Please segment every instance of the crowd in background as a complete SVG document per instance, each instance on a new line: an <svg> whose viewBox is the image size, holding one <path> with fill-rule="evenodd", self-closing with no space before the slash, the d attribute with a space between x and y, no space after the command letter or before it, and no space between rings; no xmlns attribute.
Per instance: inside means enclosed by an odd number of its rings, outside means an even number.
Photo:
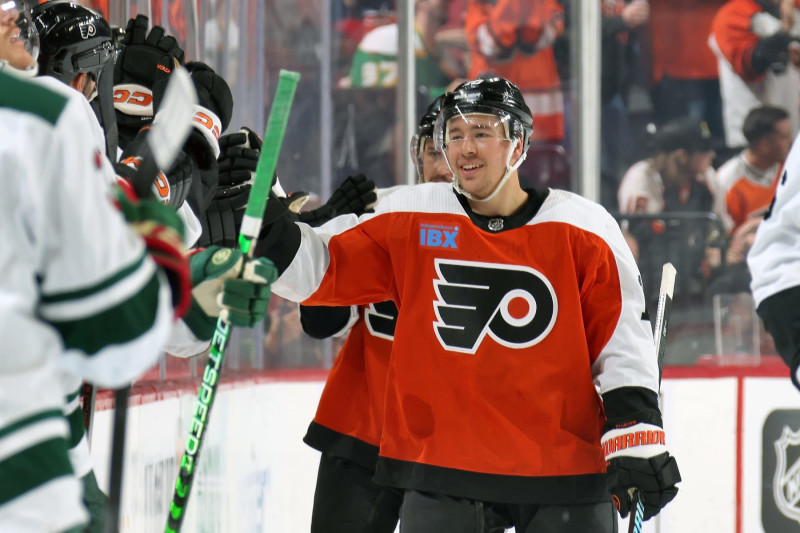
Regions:
<svg viewBox="0 0 800 533"><path fill-rule="evenodd" d="M675 327L666 363L693 363L700 355L734 351L756 354L770 351L768 340L753 341L748 331L759 329L748 299L749 277L744 259L759 222L768 207L789 146L797 130L800 88L800 10L794 0L599 0L601 11L601 203L618 217L640 266L649 298L656 295L661 264L668 259L678 263ZM321 61L331 59L333 116L332 185L360 171L383 187L405 182L397 171L399 158L407 157L408 139L399 139L396 112L398 33L396 2L389 0L339 0L332 2L330 42L322 42L320 0L222 1L126 1L127 17L147 8L154 24L163 25L180 38L200 43L196 53L225 76L240 101L250 101L251 109L234 109L234 119L268 110L269 93L252 92L259 79L266 85L280 67L299 71L303 74L278 170L299 190L320 191L322 159L319 154ZM457 81L496 73L517 83L534 115L533 143L520 173L524 186L575 189L576 84L570 46L574 45L576 3L565 0L415 0L414 24L418 112ZM276 302L264 344L275 365L327 364L317 344L301 337L298 326ZM113 16L115 0L86 0L86 4ZM740 340L723 348L718 341L721 331ZM303 343L301 348L280 352L290 342ZM258 44L264 56L252 50Z"/></svg>

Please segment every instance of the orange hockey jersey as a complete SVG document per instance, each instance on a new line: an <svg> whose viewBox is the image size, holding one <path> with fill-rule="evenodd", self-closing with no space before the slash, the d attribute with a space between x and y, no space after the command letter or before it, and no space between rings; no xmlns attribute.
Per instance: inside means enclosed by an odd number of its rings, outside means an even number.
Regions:
<svg viewBox="0 0 800 533"><path fill-rule="evenodd" d="M277 295L309 305L351 305L392 299L399 309L386 386L384 421L375 481L398 487L498 502L557 504L608 501L600 440L606 418L620 420L633 413L604 411L600 395L629 389L643 390L654 398L658 385L658 367L638 269L615 220L600 206L566 191L529 191L529 202L514 216L489 218L472 212L467 201L446 184L432 183L401 188L380 202L374 215L340 217L315 230L300 224L302 236L299 251L272 289Z"/></svg>
<svg viewBox="0 0 800 533"><path fill-rule="evenodd" d="M353 326L332 367L321 396L316 414L304 439L307 444L320 451L347 458L368 468L375 468L383 423L385 390L390 356L398 311L392 301L358 307L359 317Z"/></svg>

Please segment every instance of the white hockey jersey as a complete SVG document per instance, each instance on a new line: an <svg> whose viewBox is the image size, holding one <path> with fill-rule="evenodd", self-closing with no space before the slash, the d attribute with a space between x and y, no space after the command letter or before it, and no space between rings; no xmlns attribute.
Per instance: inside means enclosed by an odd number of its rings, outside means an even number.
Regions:
<svg viewBox="0 0 800 533"><path fill-rule="evenodd" d="M170 327L172 312L169 284L146 253L141 239L131 231L109 199L108 176L112 171L86 118L81 96L55 92L36 80L20 80L0 72L0 163L3 169L4 192L0 197L0 242L4 243L0 261L0 334L5 344L0 360L0 479L16 481L0 494L0 532L61 531L83 523L87 518L80 501L81 489L67 458L68 426L63 416L64 391L59 381L60 372L66 370L102 386L118 386L129 382L154 363Z"/></svg>
<svg viewBox="0 0 800 533"><path fill-rule="evenodd" d="M800 285L800 143L796 138L784 165L784 170L779 178L773 202L763 222L759 225L753 245L748 254L747 261L752 275L751 288L756 306L769 297L784 290Z"/></svg>

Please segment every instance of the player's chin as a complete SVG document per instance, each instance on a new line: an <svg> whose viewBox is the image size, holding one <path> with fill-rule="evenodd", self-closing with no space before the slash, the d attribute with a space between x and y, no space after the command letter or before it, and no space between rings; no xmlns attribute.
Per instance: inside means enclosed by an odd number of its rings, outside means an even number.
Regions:
<svg viewBox="0 0 800 533"><path fill-rule="evenodd" d="M427 181L430 183L448 183L452 182L452 177L448 176L434 176Z"/></svg>

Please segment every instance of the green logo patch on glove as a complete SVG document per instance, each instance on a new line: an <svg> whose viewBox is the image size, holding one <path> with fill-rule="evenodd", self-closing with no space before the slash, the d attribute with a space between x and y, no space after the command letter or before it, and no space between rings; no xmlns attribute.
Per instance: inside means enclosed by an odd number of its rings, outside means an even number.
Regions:
<svg viewBox="0 0 800 533"><path fill-rule="evenodd" d="M268 258L246 258L239 249L224 248L217 246L211 246L190 256L193 289L191 309L184 319L187 325L199 339L208 340L213 334L218 316L235 327L253 327L262 321L266 314L271 293L270 285L278 278L278 270Z"/></svg>

